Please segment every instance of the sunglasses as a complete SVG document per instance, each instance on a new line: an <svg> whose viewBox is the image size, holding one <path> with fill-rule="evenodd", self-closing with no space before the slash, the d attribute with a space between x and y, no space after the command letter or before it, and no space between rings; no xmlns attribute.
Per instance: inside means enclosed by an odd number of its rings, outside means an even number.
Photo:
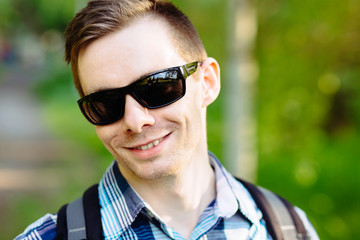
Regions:
<svg viewBox="0 0 360 240"><path fill-rule="evenodd" d="M175 102L183 97L186 91L185 80L197 70L198 64L200 62L193 62L184 65L165 69L149 74L134 82L124 87L96 92L88 95L78 100L78 104L83 114L90 123L100 126L111 124L119 120L123 117L125 108L125 97L128 93L141 105L149 109L155 109L164 107Z"/></svg>

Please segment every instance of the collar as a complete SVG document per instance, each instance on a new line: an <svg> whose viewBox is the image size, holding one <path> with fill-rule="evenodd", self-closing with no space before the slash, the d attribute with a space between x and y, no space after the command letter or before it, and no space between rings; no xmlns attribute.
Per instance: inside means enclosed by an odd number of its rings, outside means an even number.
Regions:
<svg viewBox="0 0 360 240"><path fill-rule="evenodd" d="M99 183L99 197L104 235L110 237L116 237L121 236L123 232L127 230L135 220L138 215L142 212L153 216L157 216L148 205L136 192L127 182L120 172L118 167L115 161L112 162ZM251 222L253 226L259 226L262 215L246 188L242 184L232 177L221 164L219 160L209 151L209 157L210 163L215 171L217 192L214 207L214 214L219 217L228 218L234 215L239 211L244 216Z"/></svg>
<svg viewBox="0 0 360 240"><path fill-rule="evenodd" d="M248 219L251 223L256 225L260 224L260 220L262 219L262 215L261 211L257 208L256 204L247 189L228 172L216 157L215 155L210 152L209 153L210 162L214 169L215 170L217 194L216 201L218 207L219 215L225 218L229 218L235 214L240 211L242 215Z"/></svg>

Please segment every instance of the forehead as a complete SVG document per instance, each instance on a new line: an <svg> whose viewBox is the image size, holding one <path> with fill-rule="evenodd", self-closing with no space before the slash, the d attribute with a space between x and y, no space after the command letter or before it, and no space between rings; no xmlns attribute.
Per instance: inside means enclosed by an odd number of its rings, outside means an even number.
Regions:
<svg viewBox="0 0 360 240"><path fill-rule="evenodd" d="M87 94L104 89L121 87L127 85L136 80L141 76L164 68L180 65L185 62L175 49L169 33L169 28L167 23L160 19L156 19L150 16L139 19L126 28L103 37L93 42L80 51L78 64L80 80L85 93Z"/></svg>

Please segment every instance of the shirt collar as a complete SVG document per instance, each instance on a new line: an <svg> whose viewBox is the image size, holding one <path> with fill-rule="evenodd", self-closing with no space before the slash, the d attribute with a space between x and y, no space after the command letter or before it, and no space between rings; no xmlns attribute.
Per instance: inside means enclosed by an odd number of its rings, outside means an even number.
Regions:
<svg viewBox="0 0 360 240"><path fill-rule="evenodd" d="M209 153L210 162L213 167L215 171L216 179L216 185L217 191L216 202L218 214L223 217L228 218L240 211L242 215L246 217L250 222L256 225L260 224L260 220L262 219L262 213L257 207L252 197L246 188L227 171L216 157L215 155L210 152Z"/></svg>

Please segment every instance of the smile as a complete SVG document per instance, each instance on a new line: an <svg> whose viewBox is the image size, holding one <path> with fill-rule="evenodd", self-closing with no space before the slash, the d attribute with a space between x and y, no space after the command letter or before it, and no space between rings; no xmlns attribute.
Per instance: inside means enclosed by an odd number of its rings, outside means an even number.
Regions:
<svg viewBox="0 0 360 240"><path fill-rule="evenodd" d="M135 149L142 150L146 150L154 147L158 145L164 138L163 137L161 138L156 140L148 144L137 147L135 147Z"/></svg>

